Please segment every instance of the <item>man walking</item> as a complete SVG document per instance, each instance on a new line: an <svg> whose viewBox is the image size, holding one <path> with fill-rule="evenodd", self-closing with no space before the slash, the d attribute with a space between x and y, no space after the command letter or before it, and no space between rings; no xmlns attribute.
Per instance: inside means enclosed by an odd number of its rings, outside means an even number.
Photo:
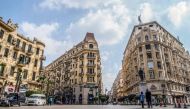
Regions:
<svg viewBox="0 0 190 109"><path fill-rule="evenodd" d="M144 95L142 91L139 98L140 100L140 102L142 106L143 109L144 107Z"/></svg>
<svg viewBox="0 0 190 109"><path fill-rule="evenodd" d="M149 91L147 88L146 92L145 96L146 94L146 99L148 107L149 109L151 107L152 109L152 105L151 96L152 96L150 91Z"/></svg>

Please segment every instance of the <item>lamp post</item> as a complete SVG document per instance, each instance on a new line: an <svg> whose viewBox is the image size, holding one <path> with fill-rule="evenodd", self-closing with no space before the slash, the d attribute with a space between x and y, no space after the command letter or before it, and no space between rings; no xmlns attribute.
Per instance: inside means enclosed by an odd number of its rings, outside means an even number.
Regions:
<svg viewBox="0 0 190 109"><path fill-rule="evenodd" d="M18 72L16 72L17 74L16 79L16 83L14 92L19 92L21 81L22 77L22 73L21 75L22 71L19 67Z"/></svg>

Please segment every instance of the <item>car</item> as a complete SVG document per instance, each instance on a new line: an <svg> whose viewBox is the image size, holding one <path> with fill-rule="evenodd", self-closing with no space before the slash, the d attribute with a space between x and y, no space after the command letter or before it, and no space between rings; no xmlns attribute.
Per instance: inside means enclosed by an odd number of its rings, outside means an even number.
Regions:
<svg viewBox="0 0 190 109"><path fill-rule="evenodd" d="M5 97L0 100L0 105L3 106L10 106L8 107L15 105L16 105L20 106L21 104L20 98L18 93L11 93L9 94Z"/></svg>
<svg viewBox="0 0 190 109"><path fill-rule="evenodd" d="M113 105L117 105L117 102L115 101L114 100Z"/></svg>
<svg viewBox="0 0 190 109"><path fill-rule="evenodd" d="M26 100L27 105L33 105L38 106L47 104L46 103L46 96L43 94L32 94L32 95L28 97L27 102Z"/></svg>

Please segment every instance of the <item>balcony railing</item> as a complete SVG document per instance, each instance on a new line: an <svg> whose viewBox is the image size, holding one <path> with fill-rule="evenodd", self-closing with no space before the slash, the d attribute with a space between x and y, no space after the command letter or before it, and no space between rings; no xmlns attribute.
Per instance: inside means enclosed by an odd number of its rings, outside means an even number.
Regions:
<svg viewBox="0 0 190 109"><path fill-rule="evenodd" d="M80 75L78 76L83 76L85 74L82 72L78 74Z"/></svg>
<svg viewBox="0 0 190 109"><path fill-rule="evenodd" d="M88 73L87 71L86 75L89 76L95 76L97 74L93 73Z"/></svg>
<svg viewBox="0 0 190 109"><path fill-rule="evenodd" d="M14 50L18 50L17 51L21 50L20 46L16 46L15 44L14 49Z"/></svg>
<svg viewBox="0 0 190 109"><path fill-rule="evenodd" d="M96 64L90 63L88 63L87 66L90 67L95 67Z"/></svg>
<svg viewBox="0 0 190 109"><path fill-rule="evenodd" d="M27 51L26 54L28 55L32 55L34 53L31 51Z"/></svg>
<svg viewBox="0 0 190 109"><path fill-rule="evenodd" d="M97 57L95 56L87 56L88 59L95 59Z"/></svg>

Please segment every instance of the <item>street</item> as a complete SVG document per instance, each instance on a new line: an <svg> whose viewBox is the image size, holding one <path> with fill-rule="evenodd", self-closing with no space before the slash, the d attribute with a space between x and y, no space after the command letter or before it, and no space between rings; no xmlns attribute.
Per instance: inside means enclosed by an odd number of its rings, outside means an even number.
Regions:
<svg viewBox="0 0 190 109"><path fill-rule="evenodd" d="M120 105L54 105L52 106L29 106L13 107L9 107L11 108L5 107L0 107L0 109L8 109L6 108L11 109L141 109L140 105L130 106L132 105L127 106L129 105L125 106L127 105L124 106ZM174 109L173 106L164 107L160 107L158 106L153 108L154 109ZM177 109L176 107L175 109Z"/></svg>

